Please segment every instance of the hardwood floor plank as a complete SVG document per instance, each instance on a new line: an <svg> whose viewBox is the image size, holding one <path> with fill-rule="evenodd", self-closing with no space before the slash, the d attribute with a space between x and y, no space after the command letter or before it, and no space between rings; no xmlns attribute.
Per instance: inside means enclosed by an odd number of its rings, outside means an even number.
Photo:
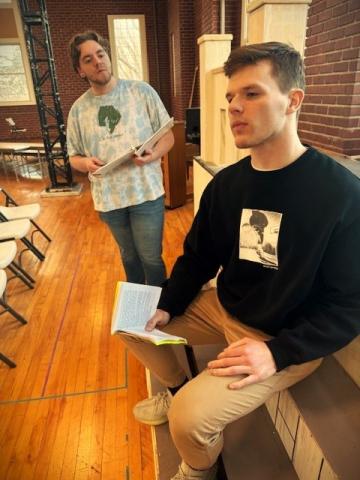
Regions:
<svg viewBox="0 0 360 480"><path fill-rule="evenodd" d="M5 428L0 439L0 456L1 460L0 465L0 478L6 480L8 470L16 461L16 451L15 447L17 443L19 434L26 426L25 418L29 407L29 405L25 403L23 404L19 404L0 407L0 417L2 420L5 418L9 419L6 430Z"/></svg>

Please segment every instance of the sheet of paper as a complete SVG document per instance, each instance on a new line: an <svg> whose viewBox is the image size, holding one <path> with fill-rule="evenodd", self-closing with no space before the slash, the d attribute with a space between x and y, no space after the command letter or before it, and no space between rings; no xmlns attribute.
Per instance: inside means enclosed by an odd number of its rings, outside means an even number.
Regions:
<svg viewBox="0 0 360 480"><path fill-rule="evenodd" d="M147 140L139 147L136 149L135 153L137 156L141 156L144 152L146 149L151 148L155 145L160 138L169 130L173 127L174 123L174 118L172 117L158 130Z"/></svg>
<svg viewBox="0 0 360 480"><path fill-rule="evenodd" d="M132 157L135 152L135 148L131 148L124 152L117 158L116 159L109 162L103 166L97 169L92 175L103 175L110 172L111 171L125 162L131 160Z"/></svg>

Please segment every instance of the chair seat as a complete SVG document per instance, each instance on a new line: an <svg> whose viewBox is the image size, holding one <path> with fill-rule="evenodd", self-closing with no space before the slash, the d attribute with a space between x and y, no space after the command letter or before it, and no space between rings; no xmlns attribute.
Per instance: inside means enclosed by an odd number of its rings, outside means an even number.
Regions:
<svg viewBox="0 0 360 480"><path fill-rule="evenodd" d="M6 287L7 282L7 278L6 273L4 270L0 270L0 297L2 297Z"/></svg>
<svg viewBox="0 0 360 480"><path fill-rule="evenodd" d="M14 259L16 255L17 249L16 242L14 241L9 241L7 242L1 242L0 245L0 269L3 269L7 267Z"/></svg>
<svg viewBox="0 0 360 480"><path fill-rule="evenodd" d="M29 219L33 220L39 215L40 211L40 204L36 203L30 204L10 207L0 206L0 213L4 215L8 220Z"/></svg>
<svg viewBox="0 0 360 480"><path fill-rule="evenodd" d="M20 239L26 236L29 231L31 227L30 219L22 219L20 220L14 220L0 223L0 240L15 239Z"/></svg>

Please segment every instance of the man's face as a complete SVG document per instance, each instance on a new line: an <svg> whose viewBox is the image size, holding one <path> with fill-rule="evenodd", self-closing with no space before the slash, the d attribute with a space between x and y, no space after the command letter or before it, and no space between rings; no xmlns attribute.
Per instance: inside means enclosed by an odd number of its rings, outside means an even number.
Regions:
<svg viewBox="0 0 360 480"><path fill-rule="evenodd" d="M229 79L226 97L229 103L228 112L232 132L234 136L235 143L238 148L252 148L269 143L285 131L289 112L288 108L290 102L289 93L281 93L277 80L273 77L271 63L266 60L242 68L233 74Z"/></svg>
<svg viewBox="0 0 360 480"><path fill-rule="evenodd" d="M78 72L82 78L87 78L90 84L102 86L106 85L111 79L112 75L111 68L111 63L108 55L100 44L93 40L87 40L79 46L80 54Z"/></svg>

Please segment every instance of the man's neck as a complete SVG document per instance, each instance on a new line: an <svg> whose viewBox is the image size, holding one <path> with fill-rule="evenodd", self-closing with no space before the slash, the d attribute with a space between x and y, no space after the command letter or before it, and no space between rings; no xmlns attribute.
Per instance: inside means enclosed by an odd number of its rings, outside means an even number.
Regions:
<svg viewBox="0 0 360 480"><path fill-rule="evenodd" d="M96 83L91 83L90 89L93 94L93 95L97 96L104 95L110 92L115 88L117 81L114 76L111 76L111 78L109 82L104 85L94 84Z"/></svg>
<svg viewBox="0 0 360 480"><path fill-rule="evenodd" d="M301 144L300 140L297 135L294 138L290 137L278 139L272 142L257 146L250 149L252 167L256 170L270 171L282 169L295 161L306 151L306 147Z"/></svg>

